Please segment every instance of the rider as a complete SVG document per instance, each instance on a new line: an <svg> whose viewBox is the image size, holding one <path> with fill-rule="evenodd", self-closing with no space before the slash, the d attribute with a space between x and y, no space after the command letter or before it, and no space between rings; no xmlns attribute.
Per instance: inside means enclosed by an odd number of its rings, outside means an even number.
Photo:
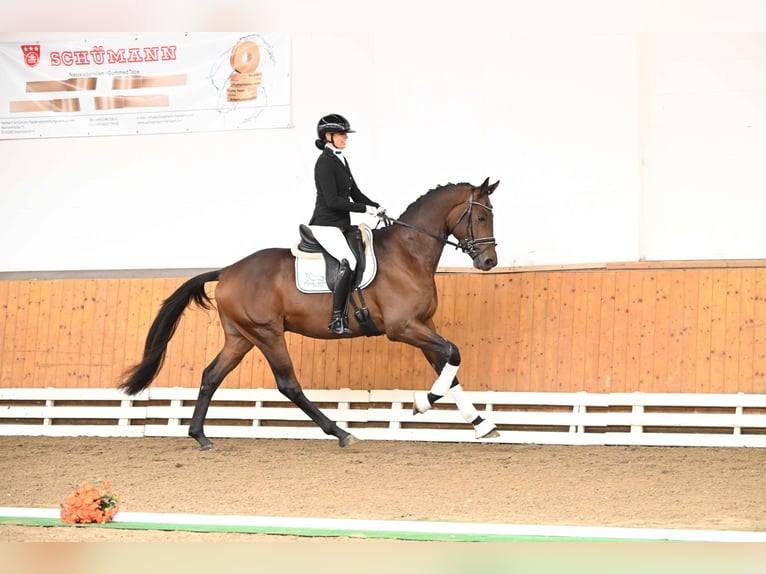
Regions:
<svg viewBox="0 0 766 574"><path fill-rule="evenodd" d="M346 311L353 276L357 261L346 239L356 229L351 225L350 212L365 213L382 217L385 213L378 203L370 199L361 192L352 175L347 161L343 155L349 133L354 133L346 119L337 113L323 116L318 122L316 146L322 151L315 165L315 181L317 192L315 207L309 224L316 238L330 254L341 263L334 285L333 309L328 331L340 335L350 335Z"/></svg>

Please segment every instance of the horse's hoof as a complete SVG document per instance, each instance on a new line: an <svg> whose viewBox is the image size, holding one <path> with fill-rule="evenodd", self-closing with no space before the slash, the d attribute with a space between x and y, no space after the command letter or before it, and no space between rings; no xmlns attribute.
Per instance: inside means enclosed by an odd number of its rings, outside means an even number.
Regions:
<svg viewBox="0 0 766 574"><path fill-rule="evenodd" d="M485 439L498 438L500 435L499 431L496 430L498 429L492 429L492 430L488 432L488 433L481 437L478 438L482 439Z"/></svg>
<svg viewBox="0 0 766 574"><path fill-rule="evenodd" d="M197 441L200 447L200 450L203 451L211 450L213 448L213 444L205 435L201 434L194 434L190 433L189 436Z"/></svg>
<svg viewBox="0 0 766 574"><path fill-rule="evenodd" d="M339 439L339 445L342 449L353 445L361 441L354 436L355 435L349 434L344 437Z"/></svg>

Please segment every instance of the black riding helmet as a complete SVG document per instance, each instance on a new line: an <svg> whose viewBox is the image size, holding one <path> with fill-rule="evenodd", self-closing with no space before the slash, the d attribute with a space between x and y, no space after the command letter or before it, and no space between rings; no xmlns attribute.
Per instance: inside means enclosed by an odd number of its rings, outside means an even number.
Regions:
<svg viewBox="0 0 766 574"><path fill-rule="evenodd" d="M352 130L350 124L346 118L339 114L331 114L321 117L317 125L317 134L318 138L314 144L320 149L323 149L326 143L325 136L328 133L355 133L355 130Z"/></svg>

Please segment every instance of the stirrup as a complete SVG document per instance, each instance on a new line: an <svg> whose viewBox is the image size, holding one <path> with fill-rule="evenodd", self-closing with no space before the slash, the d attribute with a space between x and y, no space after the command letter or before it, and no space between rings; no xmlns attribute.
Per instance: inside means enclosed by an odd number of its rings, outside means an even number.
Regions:
<svg viewBox="0 0 766 574"><path fill-rule="evenodd" d="M334 313L328 326L328 332L339 335L345 336L351 334L351 331L347 324L346 317L341 313Z"/></svg>

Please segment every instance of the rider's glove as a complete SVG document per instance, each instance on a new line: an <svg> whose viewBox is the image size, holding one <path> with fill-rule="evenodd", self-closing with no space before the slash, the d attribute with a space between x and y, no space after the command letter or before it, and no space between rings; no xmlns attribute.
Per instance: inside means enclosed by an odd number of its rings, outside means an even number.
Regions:
<svg viewBox="0 0 766 574"><path fill-rule="evenodd" d="M366 214L375 216L379 218L383 218L386 214L386 210L384 208L371 206L368 205L365 212Z"/></svg>

